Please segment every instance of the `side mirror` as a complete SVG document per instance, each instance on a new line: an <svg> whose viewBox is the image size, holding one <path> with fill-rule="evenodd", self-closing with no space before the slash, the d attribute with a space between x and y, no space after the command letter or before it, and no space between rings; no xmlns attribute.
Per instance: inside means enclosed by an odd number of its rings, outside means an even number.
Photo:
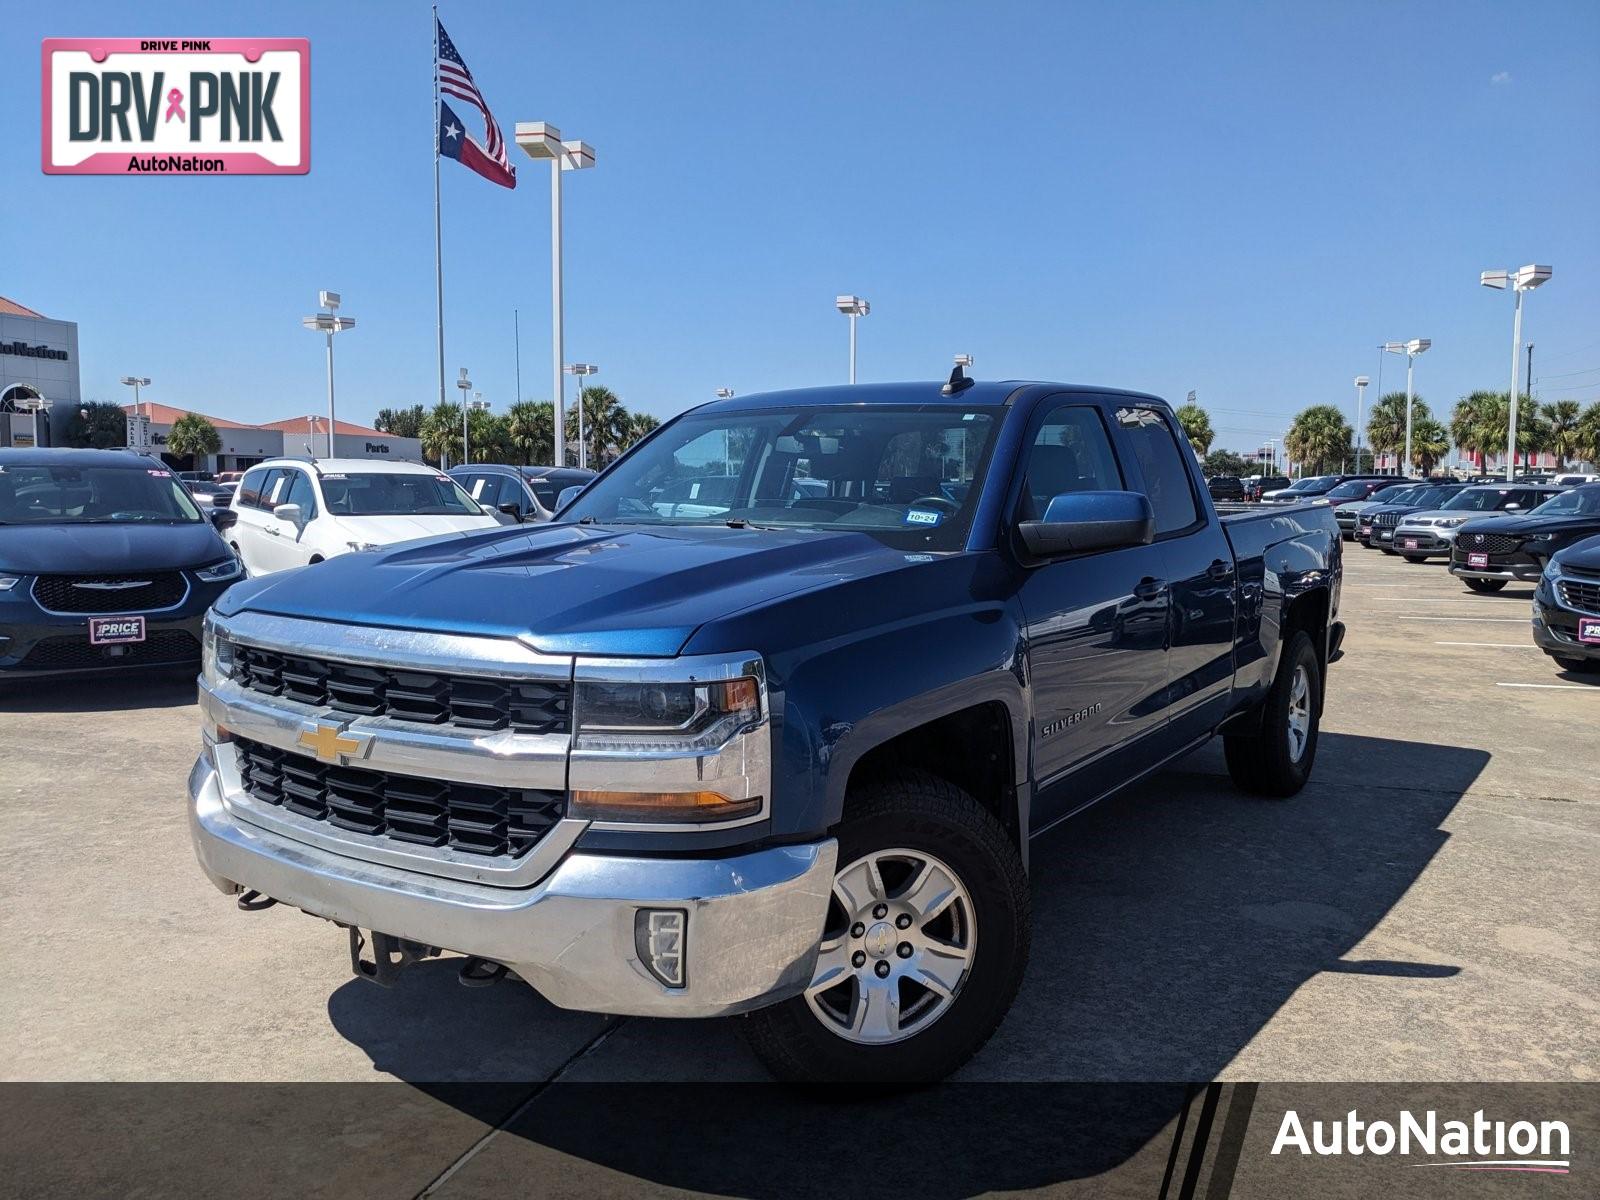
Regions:
<svg viewBox="0 0 1600 1200"><path fill-rule="evenodd" d="M1155 521L1150 501L1141 493L1122 491L1084 491L1059 495L1050 500L1042 520L1020 522L1017 527L1018 534L1028 553L1037 558L1150 544L1155 536Z"/></svg>
<svg viewBox="0 0 1600 1200"><path fill-rule="evenodd" d="M556 510L558 514L568 506L579 494L583 489L583 485L572 485L561 490L558 496Z"/></svg>
<svg viewBox="0 0 1600 1200"><path fill-rule="evenodd" d="M499 503L496 506L497 511L514 518L521 519L521 513L518 504L513 501Z"/></svg>
<svg viewBox="0 0 1600 1200"><path fill-rule="evenodd" d="M1505 511L1517 511L1521 509L1522 505L1518 503L1508 503L1505 507Z"/></svg>
<svg viewBox="0 0 1600 1200"><path fill-rule="evenodd" d="M275 519L297 525L301 524L302 516L302 509L300 505L292 503L280 503L273 509L272 514Z"/></svg>
<svg viewBox="0 0 1600 1200"><path fill-rule="evenodd" d="M220 532L231 528L238 522L238 513L226 507L216 507L209 513L209 518L214 527Z"/></svg>

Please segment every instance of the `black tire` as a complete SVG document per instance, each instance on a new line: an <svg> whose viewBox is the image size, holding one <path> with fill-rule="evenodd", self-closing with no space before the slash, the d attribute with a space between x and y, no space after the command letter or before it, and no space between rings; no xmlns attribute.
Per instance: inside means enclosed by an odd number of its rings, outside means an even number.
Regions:
<svg viewBox="0 0 1600 1200"><path fill-rule="evenodd" d="M862 786L847 802L844 821L838 829L840 873L867 855L891 849L917 850L939 859L956 877L971 899L975 948L970 965L947 1009L924 1028L896 1042L860 1044L829 1028L803 995L749 1015L744 1033L754 1051L776 1078L792 1082L926 1083L940 1080L963 1064L987 1042L1010 1007L1022 980L1031 942L1031 909L1027 878L1017 849L997 819L965 791L929 772L910 770ZM842 917L843 910L835 900L828 920Z"/></svg>
<svg viewBox="0 0 1600 1200"><path fill-rule="evenodd" d="M1475 592L1488 594L1500 591L1506 586L1507 581L1498 579L1483 579L1467 577L1463 581L1467 587Z"/></svg>
<svg viewBox="0 0 1600 1200"><path fill-rule="evenodd" d="M1402 554L1408 563L1423 563L1427 561L1427 555Z"/></svg>
<svg viewBox="0 0 1600 1200"><path fill-rule="evenodd" d="M1298 793L1309 778L1315 759L1319 734L1322 697L1320 661L1310 635L1303 630L1295 631L1281 659L1277 674L1264 702L1260 732L1247 735L1235 734L1224 736L1225 757L1232 779L1241 790L1260 795L1284 798ZM1309 693L1309 729L1298 757L1294 754L1290 729L1290 702L1297 671L1304 669Z"/></svg>

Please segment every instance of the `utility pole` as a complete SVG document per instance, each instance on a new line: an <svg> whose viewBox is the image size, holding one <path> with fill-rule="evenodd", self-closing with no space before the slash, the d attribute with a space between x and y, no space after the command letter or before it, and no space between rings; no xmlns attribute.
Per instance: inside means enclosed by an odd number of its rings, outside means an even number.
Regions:
<svg viewBox="0 0 1600 1200"><path fill-rule="evenodd" d="M1526 395L1531 416L1533 412L1532 405L1532 367L1534 343L1530 342L1526 344ZM1529 459L1531 451L1525 453L1525 466L1531 466Z"/></svg>

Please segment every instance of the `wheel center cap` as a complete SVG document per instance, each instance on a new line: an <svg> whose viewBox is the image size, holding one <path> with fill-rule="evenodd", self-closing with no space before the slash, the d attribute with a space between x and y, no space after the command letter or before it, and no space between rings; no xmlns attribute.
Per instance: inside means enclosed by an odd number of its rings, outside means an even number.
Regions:
<svg viewBox="0 0 1600 1200"><path fill-rule="evenodd" d="M873 959L886 959L892 954L897 943L895 928L887 921L881 921L870 927L864 937L864 948Z"/></svg>

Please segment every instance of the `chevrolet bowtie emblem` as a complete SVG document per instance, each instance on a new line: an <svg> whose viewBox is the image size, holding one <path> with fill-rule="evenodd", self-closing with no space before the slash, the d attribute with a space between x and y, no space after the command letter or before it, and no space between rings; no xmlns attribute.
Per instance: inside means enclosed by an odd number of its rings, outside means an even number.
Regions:
<svg viewBox="0 0 1600 1200"><path fill-rule="evenodd" d="M321 762L338 763L342 757L355 755L362 749L362 739L354 736L348 736L338 727L318 723L301 731L298 740L301 745L311 750Z"/></svg>

